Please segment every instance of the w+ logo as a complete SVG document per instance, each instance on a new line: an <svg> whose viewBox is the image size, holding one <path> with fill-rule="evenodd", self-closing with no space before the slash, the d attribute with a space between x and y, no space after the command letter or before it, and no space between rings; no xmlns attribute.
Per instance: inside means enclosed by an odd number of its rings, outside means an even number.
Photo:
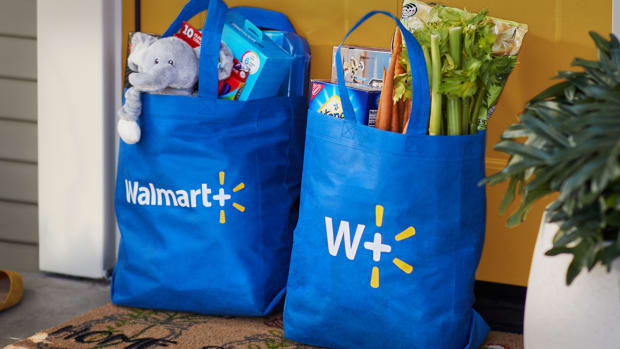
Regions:
<svg viewBox="0 0 620 349"><path fill-rule="evenodd" d="M353 241L351 241L350 224L348 221L340 221L337 234L334 239L333 222L332 218L326 216L325 220L328 250L332 256L337 256L340 246L344 240L345 255L350 260L354 260L365 228L364 224L358 224L353 237ZM374 237L372 241L366 241L363 245L365 249L372 251L372 257L374 262L380 262L383 253L389 254L392 250L392 246L383 242L383 235L379 232L375 232ZM410 226L394 237L395 242L402 241L415 235L415 231L414 227ZM397 258L392 259L393 264L408 275L413 271L413 267L409 264ZM371 271L370 286L374 288L379 288L379 266L373 266ZM381 228L383 221L383 214L384 208L380 205L376 205L375 219L377 228Z"/></svg>

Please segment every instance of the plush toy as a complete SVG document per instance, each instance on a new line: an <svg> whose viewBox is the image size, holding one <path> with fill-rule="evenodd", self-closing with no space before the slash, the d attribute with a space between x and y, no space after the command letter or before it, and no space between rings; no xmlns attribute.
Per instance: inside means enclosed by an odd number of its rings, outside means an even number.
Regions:
<svg viewBox="0 0 620 349"><path fill-rule="evenodd" d="M134 33L131 42L131 52L128 58L128 67L132 72L127 79L132 86L125 91L125 103L118 112L119 118L117 129L120 137L126 144L133 144L139 142L141 135L141 131L137 121L141 113L141 92L176 95L192 95L194 91L194 86L198 78L200 51L200 46L192 48L183 40L173 36L160 39L144 33ZM218 67L218 79L223 80L230 76L233 64L233 56L231 51L222 41Z"/></svg>

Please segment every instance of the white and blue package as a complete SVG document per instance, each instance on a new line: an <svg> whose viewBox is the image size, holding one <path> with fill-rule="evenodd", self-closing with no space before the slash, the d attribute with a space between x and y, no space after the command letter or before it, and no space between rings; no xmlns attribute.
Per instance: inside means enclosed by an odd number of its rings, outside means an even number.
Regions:
<svg viewBox="0 0 620 349"><path fill-rule="evenodd" d="M311 93L309 109L332 117L343 118L343 110L337 84L324 81L312 80ZM373 127L375 126L379 99L381 91L376 90L347 87L352 106L357 120L366 125Z"/></svg>
<svg viewBox="0 0 620 349"><path fill-rule="evenodd" d="M290 67L293 62L293 57L286 52L267 35L250 21L237 12L229 11L227 15L221 38L231 49L234 57L239 60L248 73L247 79L238 100L249 100L277 96L283 83L290 72Z"/></svg>
<svg viewBox="0 0 620 349"><path fill-rule="evenodd" d="M391 54L389 50L354 46L342 46L341 50L341 54L346 85L358 88L381 89L383 76L383 69L388 70ZM336 53L338 48L336 45L333 49L332 70L331 82L337 82Z"/></svg>
<svg viewBox="0 0 620 349"><path fill-rule="evenodd" d="M279 95L292 96L304 96L307 101L308 97L309 73L309 63L311 58L309 45L305 39L292 32L274 31L263 31L267 36L284 50L292 56L293 60L288 77L284 82L281 88Z"/></svg>

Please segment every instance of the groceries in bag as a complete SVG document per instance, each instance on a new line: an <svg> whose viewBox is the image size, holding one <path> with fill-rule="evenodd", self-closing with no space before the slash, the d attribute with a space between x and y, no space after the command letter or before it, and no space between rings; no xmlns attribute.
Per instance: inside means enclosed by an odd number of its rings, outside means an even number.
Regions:
<svg viewBox="0 0 620 349"><path fill-rule="evenodd" d="M307 41L295 33L291 32L271 30L266 30L263 32L286 52L293 57L293 61L290 67L288 76L284 81L278 95L285 96L303 96L306 101L308 100L309 82L309 63L311 58L309 45Z"/></svg>
<svg viewBox="0 0 620 349"><path fill-rule="evenodd" d="M141 92L175 95L196 95L202 33L184 21L181 29L171 37L161 38L157 35L142 33L130 33L126 90L124 104L118 112L119 119L117 126L119 136L126 144L134 144L140 141L142 131L138 122L142 110ZM290 94L289 90L294 89L300 94L298 74L293 82L291 78L296 74L292 70L295 55L300 50L297 43L288 53L281 45L289 44L297 35L288 34L289 40L279 45L274 42L249 20L239 13L228 12L222 34L222 39L218 61L218 94L222 99L241 100L249 100ZM307 59L297 62L296 69L304 69L307 77L310 49L306 49Z"/></svg>
<svg viewBox="0 0 620 349"><path fill-rule="evenodd" d="M120 144L116 179L115 209L121 240L111 288L111 299L115 304L155 309L165 309L221 315L262 316L277 308L284 296L293 228L296 224L307 107L307 103L300 97L277 96L247 101L235 101L218 99L218 52L222 27L230 10L221 0L190 0L162 36L169 37L183 30L183 23L209 7L202 33L198 89L190 95L180 96L144 93L139 100L143 107L139 123L144 133L139 145ZM295 32L285 14L256 8L246 17L272 29ZM270 21L264 20L265 14L279 14ZM280 93L281 83L275 83L275 93ZM290 72L285 66L283 77ZM194 42L195 34L187 32Z"/></svg>
<svg viewBox="0 0 620 349"><path fill-rule="evenodd" d="M117 130L120 137L126 144L135 144L141 139L141 129L137 121L142 113L141 92L175 95L193 95L194 87L198 79L199 61L199 47L192 48L187 42L177 37L160 38L156 36L138 32L131 33L129 41L130 45L127 63L127 75L128 87L125 93L124 105L118 111L119 120L117 124ZM223 43L221 50L230 56L230 51Z"/></svg>
<svg viewBox="0 0 620 349"><path fill-rule="evenodd" d="M380 90L382 85L383 70L388 68L391 56L389 50L374 48L355 46L342 46L341 51L341 55L346 85L351 87ZM337 82L337 70L335 62L337 45L333 48L331 82Z"/></svg>
<svg viewBox="0 0 620 349"><path fill-rule="evenodd" d="M277 96L284 81L289 75L291 66L293 62L293 58L249 20L237 12L228 12L221 39L231 48L233 55L240 63L243 70L247 72L247 78L241 91L238 95L238 100L249 100Z"/></svg>
<svg viewBox="0 0 620 349"><path fill-rule="evenodd" d="M290 76L293 59L292 52L285 52L282 46L270 39L271 35L264 32L238 12L228 12L222 34L222 41L230 49L232 57L226 57L220 54L219 65L226 67L226 77L218 76L219 80L218 91L220 98L235 100L249 100L282 95L288 95L288 91L283 92L279 90L288 76ZM186 22L184 22L181 31L174 35L184 38L187 44L199 46L201 42L201 33Z"/></svg>
<svg viewBox="0 0 620 349"><path fill-rule="evenodd" d="M417 0L404 0L402 22L416 37L424 50L431 89L430 135L459 135L474 134L486 128L487 120L494 108L510 74L517 62L516 57L520 49L524 36L528 29L527 25L487 16L487 11L483 10L478 13L470 13L464 10L428 4ZM394 103L409 100L411 91L407 80L408 74L402 73L386 77L394 80ZM408 66L407 60L400 57L399 62L406 72ZM406 57L406 48L403 47L402 56Z"/></svg>
<svg viewBox="0 0 620 349"><path fill-rule="evenodd" d="M332 117L343 119L344 114L337 83L316 80L312 80L311 89L311 96L309 109L326 115ZM377 113L378 101L381 92L377 90L347 87L350 99L353 106L355 117L360 123L373 127L375 123Z"/></svg>
<svg viewBox="0 0 620 349"><path fill-rule="evenodd" d="M437 5L433 6L417 0L404 0L401 21L406 28L415 35L424 51L428 78L431 85L431 105L429 135L462 135L473 134L486 129L487 121L493 112L510 73L517 63L516 58L528 29L527 25L488 16L486 10L476 13ZM389 57L389 63L383 67L382 84L372 84L380 86L381 92L374 126L379 129L402 133L407 131L412 104L410 74L407 49L402 41L402 35L397 27L393 35L391 50L381 57ZM368 83L375 78L361 77L358 71L368 68L359 60L350 59L351 55L363 57L362 51L371 49L361 47L352 53L344 46L341 51L346 86L355 86L360 83ZM335 82L335 70L332 70L332 82Z"/></svg>
<svg viewBox="0 0 620 349"><path fill-rule="evenodd" d="M484 241L485 205L484 188L476 185L484 175L484 133L465 137L427 137L430 102L424 54L412 35L403 27L403 36L410 54L413 105L407 135L372 129L356 120L352 98L344 98L352 92L345 85L342 61L338 59L338 81L344 120L323 115L313 109L309 110L299 220L294 235L284 315L284 329L286 338L307 344L330 348L377 348L408 349L415 348L460 349L481 347L489 329L482 318L473 310L475 273ZM352 27L347 36L365 20L378 13L387 15L401 25L398 19L385 12L373 10ZM468 151L453 151L454 146Z"/></svg>

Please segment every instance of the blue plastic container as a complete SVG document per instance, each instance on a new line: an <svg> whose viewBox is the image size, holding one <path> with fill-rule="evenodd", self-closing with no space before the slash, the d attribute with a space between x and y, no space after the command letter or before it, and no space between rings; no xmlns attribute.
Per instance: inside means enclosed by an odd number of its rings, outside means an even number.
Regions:
<svg viewBox="0 0 620 349"><path fill-rule="evenodd" d="M307 101L308 99L309 75L310 49L306 40L292 32L276 31L265 31L264 33L290 55L294 58L288 76L281 87L279 95L284 96L304 96Z"/></svg>

